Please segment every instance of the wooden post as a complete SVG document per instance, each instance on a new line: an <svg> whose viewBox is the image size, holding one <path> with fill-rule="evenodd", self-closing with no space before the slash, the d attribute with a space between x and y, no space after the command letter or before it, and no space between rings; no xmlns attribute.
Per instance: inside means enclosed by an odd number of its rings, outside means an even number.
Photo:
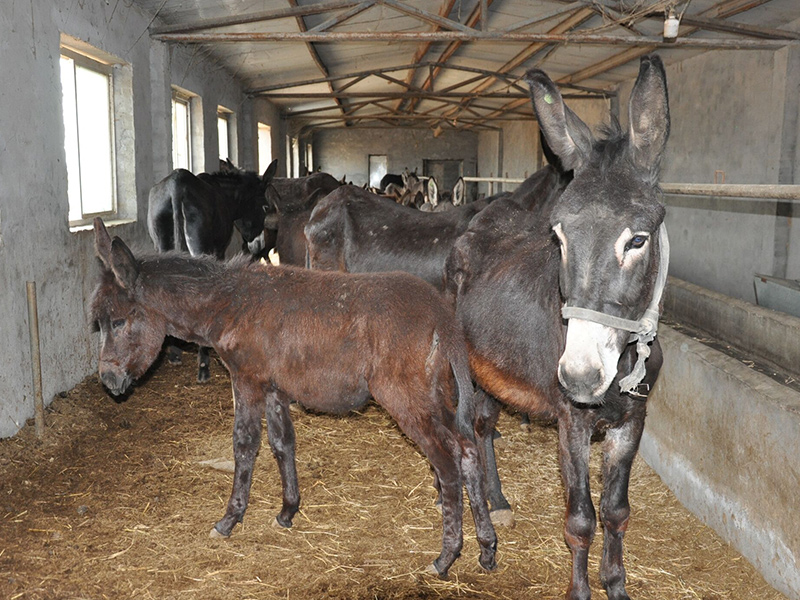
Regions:
<svg viewBox="0 0 800 600"><path fill-rule="evenodd" d="M31 354L33 387L34 389L35 429L37 438L42 438L44 434L44 411L42 387L42 379L38 321L38 312L36 294L36 284L32 281L26 282Z"/></svg>

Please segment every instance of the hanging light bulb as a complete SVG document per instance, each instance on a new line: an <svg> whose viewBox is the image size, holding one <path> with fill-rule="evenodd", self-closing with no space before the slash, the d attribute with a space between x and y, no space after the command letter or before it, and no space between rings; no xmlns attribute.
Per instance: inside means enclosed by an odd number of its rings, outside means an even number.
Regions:
<svg viewBox="0 0 800 600"><path fill-rule="evenodd" d="M667 16L665 19L663 31L663 37L664 41L674 41L677 39L679 31L680 21L676 15L675 16L674 8L670 8Z"/></svg>

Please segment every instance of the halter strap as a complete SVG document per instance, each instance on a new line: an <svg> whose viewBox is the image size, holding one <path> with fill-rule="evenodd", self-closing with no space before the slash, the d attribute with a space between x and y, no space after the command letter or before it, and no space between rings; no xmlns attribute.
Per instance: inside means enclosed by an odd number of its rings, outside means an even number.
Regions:
<svg viewBox="0 0 800 600"><path fill-rule="evenodd" d="M669 241L665 225L663 221L659 228L660 242L660 255L659 268L651 302L639 320L629 320L586 308L563 305L562 310L562 317L567 320L574 318L590 321L613 328L631 332L628 343L636 342L637 361L630 374L621 380L619 384L621 393L627 393L631 395L644 396L635 391L638 387L645 375L645 360L650 356L650 349L649 345L656 337L659 315L659 306L666 283L669 260Z"/></svg>

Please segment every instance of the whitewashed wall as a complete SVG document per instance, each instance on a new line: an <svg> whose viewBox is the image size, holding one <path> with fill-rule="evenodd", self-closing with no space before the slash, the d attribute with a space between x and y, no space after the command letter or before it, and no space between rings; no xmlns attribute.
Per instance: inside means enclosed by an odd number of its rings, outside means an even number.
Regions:
<svg viewBox="0 0 800 600"><path fill-rule="evenodd" d="M153 17L131 7L127 2L75 2L71 0L12 1L0 2L0 51L3 83L0 96L0 307L0 437L12 436L33 414L33 394L26 300L26 280L37 283L43 374L43 392L46 405L58 391L67 390L96 370L98 340L87 322L86 301L93 286L96 270L91 231L70 232L67 223L68 210L59 67L61 32L80 39L131 64L132 70L134 131L125 131L135 150L135 164L123 166L134 171L137 222L115 227L113 233L140 247L152 248L145 226L148 188L171 170L170 85L175 83L204 97L204 136L202 142L204 166L215 165L217 150L216 108L219 103L234 111L250 111L239 84L218 65L199 60L184 49L169 50L159 42L151 43L147 31ZM256 132L240 132L239 158L243 166L255 165L254 143L242 144L242 138L253 140ZM281 130L278 115L272 114L274 131ZM239 117L239 124L253 121Z"/></svg>

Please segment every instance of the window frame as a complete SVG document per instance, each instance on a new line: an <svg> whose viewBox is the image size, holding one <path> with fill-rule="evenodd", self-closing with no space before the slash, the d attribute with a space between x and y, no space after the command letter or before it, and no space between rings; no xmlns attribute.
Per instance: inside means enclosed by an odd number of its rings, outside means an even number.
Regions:
<svg viewBox="0 0 800 600"><path fill-rule="evenodd" d="M76 96L75 100L76 112L78 103L77 67L103 75L107 79L108 91L109 163L111 195L110 209L93 212L84 212L83 181L80 155L81 139L80 124L76 113L72 122L77 132L78 197L80 204L80 219L69 219L72 207L71 203L73 199L68 197L68 221L70 229L78 229L90 224L95 217L116 218L120 214L118 198L117 150L116 146L117 134L116 128L115 107L114 71L115 63L82 51L62 41L60 45L59 62L59 73L61 73L61 58L67 58L73 62L72 77ZM65 116L65 108L62 104L62 120ZM62 80L61 85L63 103L64 84ZM67 152L65 137L65 153ZM68 127L65 121L64 128Z"/></svg>
<svg viewBox="0 0 800 600"><path fill-rule="evenodd" d="M218 148L221 152L223 141L219 135L221 121L225 121L225 136L224 143L226 150L224 157L220 151L219 157L220 161L230 160L234 160L232 149L232 138L233 112L222 106L218 106L217 111Z"/></svg>
<svg viewBox="0 0 800 600"><path fill-rule="evenodd" d="M184 91L173 86L170 101L170 120L172 131L172 137L171 160L173 169L182 168L191 171L193 162L192 123L192 95ZM185 139L186 161L186 165L180 165L176 164L176 157L179 156L176 152L176 117L175 104L184 105L186 110L186 135Z"/></svg>
<svg viewBox="0 0 800 600"><path fill-rule="evenodd" d="M273 154L272 149L273 147L272 126L260 121L257 124L257 147L258 155L257 160L259 167L258 172L263 174L273 159ZM262 148L266 146L269 151L269 156L267 161L262 155ZM269 144L262 144L263 139L262 132L266 132Z"/></svg>

